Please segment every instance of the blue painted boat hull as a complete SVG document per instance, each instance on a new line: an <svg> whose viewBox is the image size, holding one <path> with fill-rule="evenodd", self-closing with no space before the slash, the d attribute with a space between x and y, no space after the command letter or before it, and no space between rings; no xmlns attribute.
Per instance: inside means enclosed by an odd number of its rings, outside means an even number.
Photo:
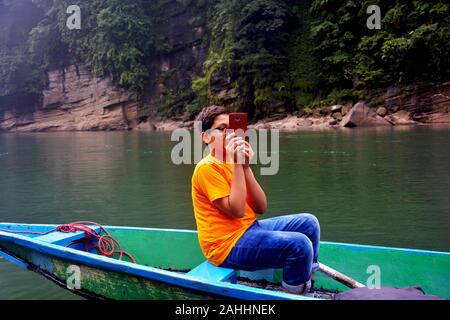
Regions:
<svg viewBox="0 0 450 320"><path fill-rule="evenodd" d="M95 252L85 252L78 247L66 247L72 240L83 237L83 233L65 234L56 232L43 236L0 231L0 253L12 262L41 274L70 291L88 298L113 299L207 299L222 298L260 300L302 300L315 298L296 295L249 285L247 280L265 280L276 283L281 281L281 270L266 270L251 272L237 270L235 274L226 270L214 270L209 274L203 270L196 272L196 268L202 265L204 259L198 247L197 232L188 230L158 229L123 227L106 227L110 233L119 238L125 249L133 247L132 253L138 257L138 264L105 257ZM369 266L378 265L382 271L381 285L393 286L421 285L427 293L450 299L448 272L450 265L450 253L420 250L392 248L323 242L321 246L321 261L364 283L371 276L367 272ZM20 231L46 232L56 225L30 225L2 223L0 229ZM318 274L316 282L320 288L332 291L338 291L348 289L333 280ZM77 288L76 270L80 276L80 286ZM136 245L129 239L133 239L144 245ZM149 254L148 248L160 248ZM235 281L236 276L247 281ZM412 263L417 267L406 269ZM396 258L399 264L393 264ZM436 270L430 272L430 266Z"/></svg>

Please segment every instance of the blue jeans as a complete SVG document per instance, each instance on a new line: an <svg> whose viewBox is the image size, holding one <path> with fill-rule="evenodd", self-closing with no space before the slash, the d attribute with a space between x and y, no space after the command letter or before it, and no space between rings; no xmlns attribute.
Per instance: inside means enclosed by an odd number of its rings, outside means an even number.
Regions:
<svg viewBox="0 0 450 320"><path fill-rule="evenodd" d="M312 271L316 270L318 266L318 256L320 237L320 226L318 220L314 215L308 214L294 214L256 221L252 224L237 242L226 259L220 266L228 268L250 271L269 268L283 268L283 282L290 286L298 286L307 282L310 280Z"/></svg>

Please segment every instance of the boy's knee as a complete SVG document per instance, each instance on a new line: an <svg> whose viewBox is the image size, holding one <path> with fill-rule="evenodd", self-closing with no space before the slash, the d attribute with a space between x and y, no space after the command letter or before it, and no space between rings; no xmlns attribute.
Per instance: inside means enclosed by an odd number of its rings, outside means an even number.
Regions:
<svg viewBox="0 0 450 320"><path fill-rule="evenodd" d="M320 234L320 224L318 219L315 215L307 213L306 212L305 216L308 221L307 224L308 222L309 227L313 234L321 235Z"/></svg>
<svg viewBox="0 0 450 320"><path fill-rule="evenodd" d="M312 256L313 252L313 245L310 239L306 236L302 234L297 234L294 239L293 239L291 244L294 251L296 255L301 255L299 256L307 257Z"/></svg>
<svg viewBox="0 0 450 320"><path fill-rule="evenodd" d="M305 213L304 216L308 219L309 223L319 226L319 222L318 218L314 215L309 213Z"/></svg>

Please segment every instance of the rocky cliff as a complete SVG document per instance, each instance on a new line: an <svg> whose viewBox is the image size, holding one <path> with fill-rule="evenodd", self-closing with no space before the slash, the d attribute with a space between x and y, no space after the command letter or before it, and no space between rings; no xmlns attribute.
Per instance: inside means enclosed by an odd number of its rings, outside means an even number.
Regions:
<svg viewBox="0 0 450 320"><path fill-rule="evenodd" d="M188 126L190 118L179 116L184 114L192 115L188 102L193 100L192 81L205 73L203 66L207 58L211 40L211 30L208 30L208 22L203 13L208 9L206 5L199 5L194 9L177 1L166 1L161 9L162 20L156 27L164 42L160 46L166 48L164 52L147 60L150 81L139 101L135 101L135 93L116 86L110 78L98 78L93 74L89 64L73 65L48 72L48 84L45 90L33 93L25 88L0 88L0 130L21 132L26 131L122 130L153 130L157 129L168 130L181 126ZM350 122L353 127L360 117L360 125L371 123L390 125L450 122L450 82L444 83L423 83L406 86L391 87L362 104L362 110L351 106L340 107L334 110L330 107L306 112L306 108L290 122L293 128L308 127L317 123L324 127L342 126ZM218 102L230 105L244 96L248 96L244 101L252 101L256 98L244 90L244 86L233 84L233 75L222 72L213 72L210 76L207 86ZM6 31L0 34L7 35L6 44L17 38L18 44L24 43L31 28L40 18L43 13L38 10L33 13L34 18L17 36L12 30L18 30L13 19L7 19L6 13L1 15L0 26ZM274 118L284 117L287 110L284 105L275 103L266 106L275 112ZM170 117L173 121L167 121L162 124L162 115ZM366 117L371 117L377 121L366 121ZM302 114L309 119L297 119ZM23 7L18 7L17 11L24 11ZM353 113L352 121L347 121ZM260 106L258 110L265 108Z"/></svg>
<svg viewBox="0 0 450 320"><path fill-rule="evenodd" d="M74 131L97 130L172 130L177 127L190 125L189 121L184 122L176 118L177 121L163 121L155 114L153 118L140 119L138 112L138 103L133 97L133 92L116 87L109 78L101 79L94 76L87 65L73 65L63 70L56 70L49 73L49 88L40 95L12 96L0 98L0 130L20 132L33 131ZM392 87L376 97L381 106L373 107L360 103L353 106L339 106L314 112L303 116L308 122L300 120L282 122L262 120L255 128L274 128L301 129L316 125L322 128L337 126L396 125L427 123L450 123L450 82L437 84L426 83L400 87ZM177 67L177 72L168 77L164 83L156 84L153 93L149 96L155 109L161 99L180 86L180 84L189 74L183 75L181 67ZM162 60L161 65L164 71L167 65L179 63L176 54L166 60ZM170 107L176 108L180 101Z"/></svg>
<svg viewBox="0 0 450 320"><path fill-rule="evenodd" d="M401 111L409 113L413 121L425 123L450 123L450 82L444 83L425 83L406 86L389 88L383 95L384 105L387 109L388 113L395 114Z"/></svg>
<svg viewBox="0 0 450 320"><path fill-rule="evenodd" d="M346 127L366 126L408 125L422 123L450 123L450 82L445 83L424 83L405 86L390 87L386 91L371 100L381 105L375 107L371 107L362 102L356 104L343 118L339 125Z"/></svg>
<svg viewBox="0 0 450 320"><path fill-rule="evenodd" d="M161 9L163 17L157 27L166 48L164 53L154 57L148 63L150 84L137 102L134 92L117 87L110 78L100 79L93 74L89 64L72 65L63 69L48 71L48 88L40 93L30 94L20 94L20 90L0 92L0 130L9 131L64 131L87 130L130 130L140 124L139 129L150 130L156 128L154 123L161 120L160 113L169 116L179 115L181 110L186 107L183 98L192 94L191 81L202 72L202 67L207 55L208 47L206 23L198 12L201 8L192 9L176 1L168 1Z"/></svg>
<svg viewBox="0 0 450 320"><path fill-rule="evenodd" d="M327 129L343 127L350 128L356 127L381 126L389 127L406 125L427 124L450 123L450 82L444 83L424 83L405 86L390 87L380 94L374 95L370 100L376 106L371 106L363 100L353 105L336 105L331 107L316 109L306 108L302 113L285 117L281 114L270 119L265 119L251 126L257 129L263 128L267 129L274 128L289 130L306 129Z"/></svg>
<svg viewBox="0 0 450 320"><path fill-rule="evenodd" d="M24 131L64 131L87 130L128 130L137 124L137 104L132 98L132 93L114 86L109 78L101 79L94 76L87 65L77 66L73 65L62 70L50 71L49 76L49 86L48 90L43 91L39 99L24 101L22 97L17 97L21 102L14 102L15 99L4 100L1 107L0 118L0 129L19 132ZM25 109L20 104L25 102L30 103Z"/></svg>

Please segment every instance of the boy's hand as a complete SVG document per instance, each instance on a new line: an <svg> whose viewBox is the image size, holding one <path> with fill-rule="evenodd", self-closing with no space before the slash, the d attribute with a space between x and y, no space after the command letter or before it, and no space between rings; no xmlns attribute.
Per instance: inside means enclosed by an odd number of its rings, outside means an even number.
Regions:
<svg viewBox="0 0 450 320"><path fill-rule="evenodd" d="M250 162L254 155L254 152L251 146L248 142L244 140L244 145L240 147L238 147L238 149L240 148L240 152L241 152L238 156L238 160L241 156L244 160L243 165L244 163L244 168L246 168L248 167Z"/></svg>
<svg viewBox="0 0 450 320"><path fill-rule="evenodd" d="M231 162L240 164L244 164L245 160L245 156L246 152L243 150L246 150L246 144L248 144L243 138L238 136L233 132L228 134L227 135L225 139L225 145L227 160L231 161ZM249 153L248 150L247 153Z"/></svg>

